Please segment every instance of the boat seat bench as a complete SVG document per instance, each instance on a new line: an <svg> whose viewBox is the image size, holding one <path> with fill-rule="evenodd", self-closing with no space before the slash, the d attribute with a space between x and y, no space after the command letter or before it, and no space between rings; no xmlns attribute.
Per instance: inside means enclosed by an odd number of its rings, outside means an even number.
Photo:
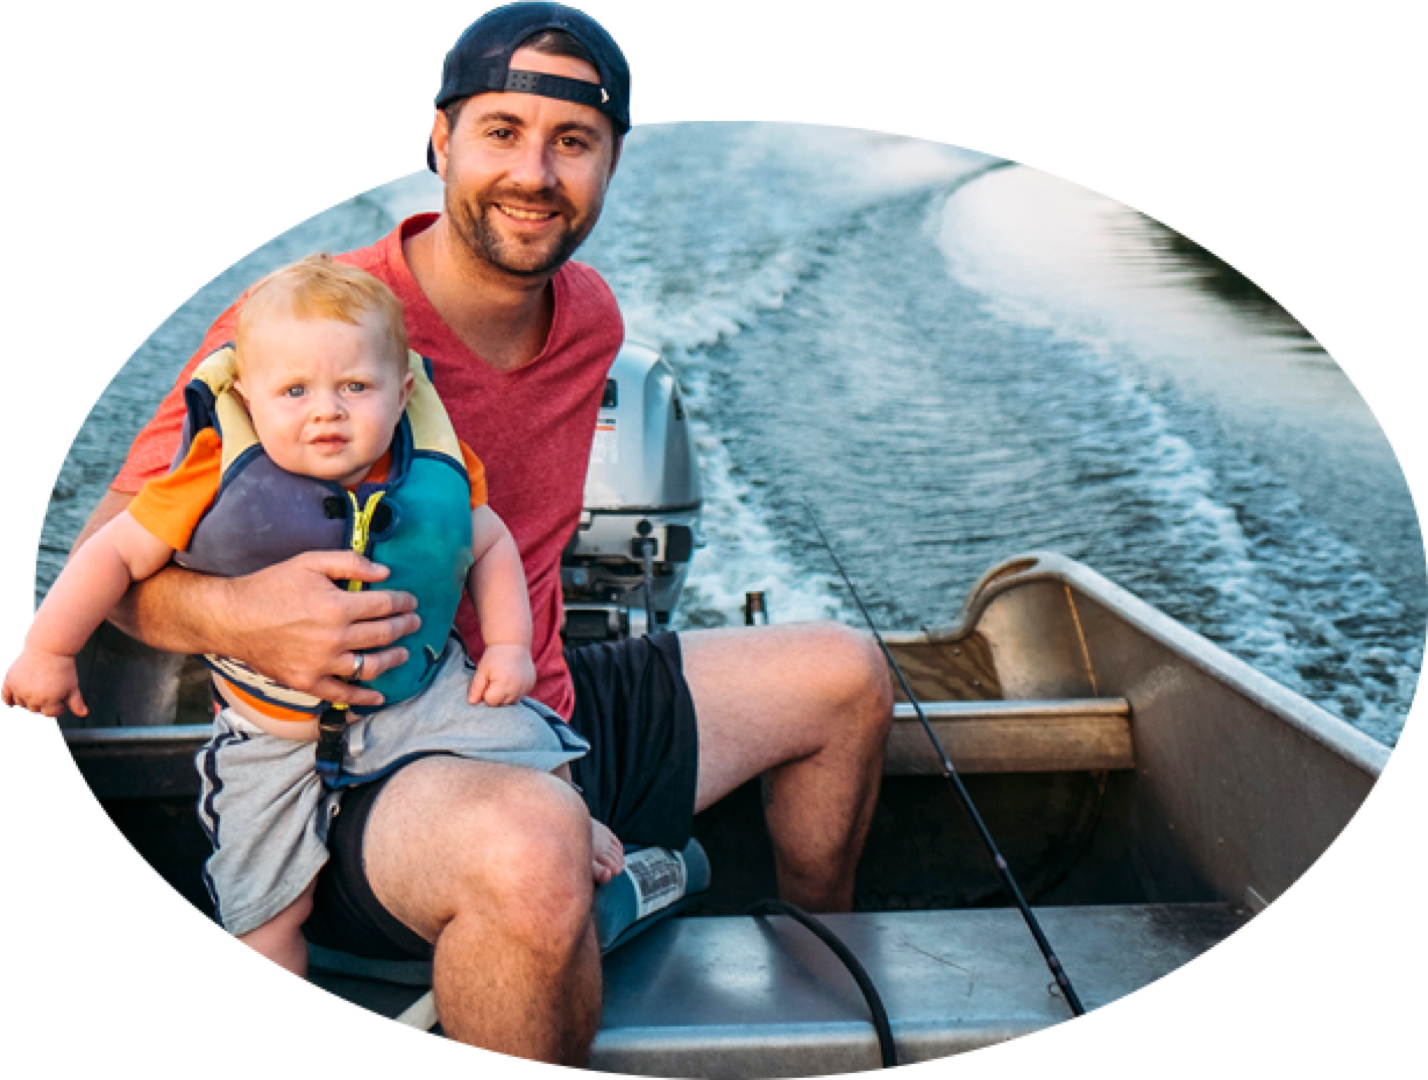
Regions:
<svg viewBox="0 0 1428 1080"><path fill-rule="evenodd" d="M880 1058L867 1005L846 969L823 944L790 918L696 917L669 919L605 958L605 1010L589 1063L593 1069L636 1075L722 1077L833 1074L878 1068ZM1071 1018L1019 913L1013 909L970 909L954 911L855 913L820 917L858 956L878 990L890 1019L900 1064L964 1053L1039 1030ZM1088 1011L1127 995L1194 959L1246 923L1249 914L1226 903L1039 908L1037 915ZM315 973L314 981L356 1002L395 1018L421 996L422 990Z"/></svg>
<svg viewBox="0 0 1428 1080"><path fill-rule="evenodd" d="M1024 701L959 701L923 703L924 711L956 768L962 774L1089 771L1134 768L1129 707L1123 698ZM192 758L211 734L210 724L144 726L66 730L65 736L70 750L96 797L129 798L198 795L199 785ZM941 774L940 764L910 705L899 703L888 741L884 771L888 775Z"/></svg>
<svg viewBox="0 0 1428 1080"><path fill-rule="evenodd" d="M1123 697L1051 700L942 701L922 703L923 711L958 773L1072 772L1128 769L1135 768L1129 706ZM942 774L941 764L911 704L897 703L886 749L884 773L888 775Z"/></svg>

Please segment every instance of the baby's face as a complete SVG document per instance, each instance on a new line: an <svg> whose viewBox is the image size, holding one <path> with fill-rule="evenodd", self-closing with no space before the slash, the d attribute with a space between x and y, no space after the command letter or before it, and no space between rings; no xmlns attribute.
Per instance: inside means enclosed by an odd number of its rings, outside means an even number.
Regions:
<svg viewBox="0 0 1428 1080"><path fill-rule="evenodd" d="M273 316L254 328L248 338L242 376L235 382L246 403L261 443L274 463L289 472L348 485L357 483L386 450L412 390L412 374L380 355L370 314L358 326L332 319Z"/></svg>

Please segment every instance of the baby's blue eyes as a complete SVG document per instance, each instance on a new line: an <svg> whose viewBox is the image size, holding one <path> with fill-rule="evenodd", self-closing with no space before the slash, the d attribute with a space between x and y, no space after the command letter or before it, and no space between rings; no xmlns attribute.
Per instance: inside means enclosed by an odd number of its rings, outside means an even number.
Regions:
<svg viewBox="0 0 1428 1080"><path fill-rule="evenodd" d="M343 392L357 394L365 392L370 386L364 382L354 381L344 384L341 388ZM300 398L307 393L305 386L293 386L282 391L282 396L293 399Z"/></svg>

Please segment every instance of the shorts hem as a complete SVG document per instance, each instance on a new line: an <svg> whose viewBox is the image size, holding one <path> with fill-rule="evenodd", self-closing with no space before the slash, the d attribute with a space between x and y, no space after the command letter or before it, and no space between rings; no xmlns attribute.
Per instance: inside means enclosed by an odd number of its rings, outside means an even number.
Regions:
<svg viewBox="0 0 1428 1080"><path fill-rule="evenodd" d="M313 861L312 870L301 875L291 874L284 876L284 885L301 877L300 883L295 888L283 887L265 893L260 902L240 908L236 915L230 916L225 908L222 923L225 930L232 936L238 937L256 930L270 922L294 903L318 876L329 860L328 852L324 850L319 858Z"/></svg>

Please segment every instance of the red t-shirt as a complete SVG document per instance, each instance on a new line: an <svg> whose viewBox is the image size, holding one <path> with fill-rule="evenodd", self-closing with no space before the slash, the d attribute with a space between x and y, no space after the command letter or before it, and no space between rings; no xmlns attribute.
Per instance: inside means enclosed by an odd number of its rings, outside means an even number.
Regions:
<svg viewBox="0 0 1428 1080"><path fill-rule="evenodd" d="M532 695L568 718L573 704L573 687L561 653L559 556L578 522L595 423L608 370L623 340L623 323L612 292L593 269L570 261L553 277L554 317L546 345L536 359L513 372L497 372L467 348L441 319L413 278L402 251L402 241L430 226L438 215L428 214L410 218L373 246L337 256L340 261L363 268L387 284L403 304L410 347L432 362L434 382L458 435L485 463L489 504L508 526L521 552L530 591L534 627L533 654L538 680ZM148 480L167 471L177 450L184 414L182 391L198 362L233 337L242 297L216 321L149 423L138 435L111 489L132 495ZM470 600L463 600L456 622L472 657L478 659L484 648Z"/></svg>

